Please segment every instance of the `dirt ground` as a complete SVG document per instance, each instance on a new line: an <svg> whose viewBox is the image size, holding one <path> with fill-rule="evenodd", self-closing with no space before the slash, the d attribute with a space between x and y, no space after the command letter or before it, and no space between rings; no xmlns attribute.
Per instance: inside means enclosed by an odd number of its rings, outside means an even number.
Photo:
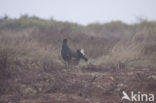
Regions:
<svg viewBox="0 0 156 103"><path fill-rule="evenodd" d="M0 96L0 103L130 103L129 101L125 100L121 102L122 92L123 90L129 93L132 91L136 92L140 91L142 93L152 93L156 95L156 68L129 67L125 68L109 68L93 66L81 67L82 68L77 67L73 67L66 69L61 66L55 66L51 68L46 68L42 70L26 68L22 68L11 74L11 75L4 83L2 87L3 91Z"/></svg>

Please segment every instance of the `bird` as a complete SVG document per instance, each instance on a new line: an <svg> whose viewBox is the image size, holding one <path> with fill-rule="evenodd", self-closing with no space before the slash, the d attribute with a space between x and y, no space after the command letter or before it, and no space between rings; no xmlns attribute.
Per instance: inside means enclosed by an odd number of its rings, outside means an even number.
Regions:
<svg viewBox="0 0 156 103"><path fill-rule="evenodd" d="M86 61L88 61L88 60L85 56L84 49L79 49L75 51L71 50L71 49L68 45L68 40L66 36L64 36L63 43L62 44L61 55L63 59L65 62L67 68L68 68L69 62L73 60L78 62L82 59Z"/></svg>

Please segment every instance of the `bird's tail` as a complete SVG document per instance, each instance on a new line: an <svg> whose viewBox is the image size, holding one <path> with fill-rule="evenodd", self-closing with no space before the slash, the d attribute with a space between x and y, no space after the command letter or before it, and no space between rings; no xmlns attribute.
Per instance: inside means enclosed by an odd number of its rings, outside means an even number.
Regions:
<svg viewBox="0 0 156 103"><path fill-rule="evenodd" d="M84 49L80 49L80 53L82 54L82 59L84 59L85 61L89 61L88 60L85 56Z"/></svg>

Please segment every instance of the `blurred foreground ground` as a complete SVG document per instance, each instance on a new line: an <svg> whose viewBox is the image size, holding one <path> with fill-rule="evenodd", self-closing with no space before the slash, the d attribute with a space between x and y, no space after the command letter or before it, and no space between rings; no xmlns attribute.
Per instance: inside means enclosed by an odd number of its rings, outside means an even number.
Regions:
<svg viewBox="0 0 156 103"><path fill-rule="evenodd" d="M63 67L53 65L55 66L53 67L48 69L42 70L36 70L28 68L23 69L18 71L11 76L7 81L2 84L3 85L4 93L1 94L0 101L2 103L119 103L121 102L122 92L123 90L129 93L132 91L138 92L139 91L142 93L151 93L156 94L156 70L153 68L144 68L140 67L126 68L105 68L93 66L88 67L76 68L72 68L68 70ZM131 103L126 100L124 100L123 103Z"/></svg>

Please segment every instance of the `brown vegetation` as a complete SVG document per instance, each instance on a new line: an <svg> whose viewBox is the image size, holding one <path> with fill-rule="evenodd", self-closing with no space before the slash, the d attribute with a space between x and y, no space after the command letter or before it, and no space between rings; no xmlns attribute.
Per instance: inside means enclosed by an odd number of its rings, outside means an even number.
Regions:
<svg viewBox="0 0 156 103"><path fill-rule="evenodd" d="M23 16L19 19L0 18L0 23L0 94L0 102L7 103L120 103L122 90L129 92L133 90L137 92L138 91L145 93L155 93L156 81L156 31L156 22L143 21L137 24L129 25L123 23L119 21L116 21L104 24L100 24L96 23L85 26L67 22L60 22L53 20L43 20L36 17L31 17ZM60 55L62 40L65 33L69 38L69 44L72 49L84 48L86 55L90 60L86 63L82 61L78 65L72 66L68 70L64 68L64 63Z"/></svg>

